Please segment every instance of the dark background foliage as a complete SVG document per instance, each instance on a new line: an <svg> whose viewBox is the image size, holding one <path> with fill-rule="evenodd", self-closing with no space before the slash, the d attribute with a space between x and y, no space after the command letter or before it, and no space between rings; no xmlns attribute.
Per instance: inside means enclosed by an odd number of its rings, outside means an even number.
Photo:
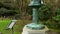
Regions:
<svg viewBox="0 0 60 34"><path fill-rule="evenodd" d="M28 7L28 5L30 2L30 0L0 0L0 17L4 17L5 15L5 17L10 16L14 16L11 18L16 17L14 18L18 19L16 18L21 19L19 18L24 19L29 19L27 20L31 19L30 20L32 19L32 8ZM44 4L39 8L39 21L40 19L43 23L44 22L45 25L48 25L48 27L53 28L57 28L55 29L59 28L60 24L60 0L54 1L56 0L43 0Z"/></svg>

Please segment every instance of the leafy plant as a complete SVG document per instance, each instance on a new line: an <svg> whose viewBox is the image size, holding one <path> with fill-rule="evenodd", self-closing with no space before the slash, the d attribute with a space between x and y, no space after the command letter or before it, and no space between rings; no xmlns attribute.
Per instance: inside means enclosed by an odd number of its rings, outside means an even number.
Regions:
<svg viewBox="0 0 60 34"><path fill-rule="evenodd" d="M0 11L0 16L12 16L16 14L18 13L14 10L8 10L5 8L1 8Z"/></svg>
<svg viewBox="0 0 60 34"><path fill-rule="evenodd" d="M39 12L39 16L40 20L43 19L41 20L46 20L50 18L51 14L50 6L51 7L48 3L47 5L44 5L40 7Z"/></svg>
<svg viewBox="0 0 60 34"><path fill-rule="evenodd" d="M54 20L47 20L45 24L50 28L56 29L60 29L59 25L60 27L60 9L58 8L57 7L55 11L56 15L53 17L51 18Z"/></svg>

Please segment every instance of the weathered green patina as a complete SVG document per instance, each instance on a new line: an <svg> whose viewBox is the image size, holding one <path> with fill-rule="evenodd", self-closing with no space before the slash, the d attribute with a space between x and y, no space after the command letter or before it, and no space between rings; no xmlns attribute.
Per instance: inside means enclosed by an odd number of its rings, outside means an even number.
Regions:
<svg viewBox="0 0 60 34"><path fill-rule="evenodd" d="M32 7L33 9L33 22L31 24L27 24L27 26L28 28L37 30L45 28L45 25L41 24L38 23L39 19L38 18L38 10L41 5L41 0L32 0L29 5L29 7Z"/></svg>

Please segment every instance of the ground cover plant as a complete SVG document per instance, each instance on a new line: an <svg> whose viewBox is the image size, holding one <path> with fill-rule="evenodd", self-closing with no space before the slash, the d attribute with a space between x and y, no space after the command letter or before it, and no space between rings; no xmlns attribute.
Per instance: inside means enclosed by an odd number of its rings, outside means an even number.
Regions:
<svg viewBox="0 0 60 34"><path fill-rule="evenodd" d="M3 19L0 19L0 32L2 32L2 34L12 34L12 31L11 29L7 30L6 29L11 22L13 20L9 19L5 19L7 18ZM13 33L16 34L21 34L24 26L25 25L28 23L32 23L31 22L30 20L17 20L16 24L14 26L14 32Z"/></svg>
<svg viewBox="0 0 60 34"><path fill-rule="evenodd" d="M17 20L16 24L14 26L14 32L13 33L16 34L21 34L23 30L23 27L27 24L33 22L30 20ZM2 32L4 34L12 34L12 32L11 28L10 30L4 30L7 28L11 21L11 19L0 19L0 32ZM53 29L50 31L56 32L56 29L53 30ZM40 22L41 24L41 21ZM50 29L50 28L49 27L49 29ZM58 33L58 30L57 31Z"/></svg>
<svg viewBox="0 0 60 34"><path fill-rule="evenodd" d="M12 30L11 29L7 30L6 29L11 22L13 20L9 19L0 19L0 32L2 32L2 34L12 34ZM17 31L15 31L13 32L16 34L19 34L15 32Z"/></svg>
<svg viewBox="0 0 60 34"><path fill-rule="evenodd" d="M1 33L6 34L6 32L9 32L5 30L5 29L11 21L10 19L0 19L0 32L3 32Z"/></svg>

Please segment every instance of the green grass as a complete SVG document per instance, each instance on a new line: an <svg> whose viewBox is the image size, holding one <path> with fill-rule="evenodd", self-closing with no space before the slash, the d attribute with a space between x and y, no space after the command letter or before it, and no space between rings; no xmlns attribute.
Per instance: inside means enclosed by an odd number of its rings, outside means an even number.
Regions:
<svg viewBox="0 0 60 34"><path fill-rule="evenodd" d="M9 19L2 19L4 20L0 19L0 32L2 32L4 34L12 34L12 30L11 29L7 30L6 29L11 22L11 20ZM18 26L18 25L14 25L14 34L19 34L18 30L17 32Z"/></svg>
<svg viewBox="0 0 60 34"><path fill-rule="evenodd" d="M31 22L30 20L18 20L14 26L14 34L21 34L24 26L25 25L28 23L32 23ZM5 20L0 19L0 32L2 32L4 34L12 34L11 28L10 30L5 30L7 27L11 22L11 20L9 19L3 19Z"/></svg>
<svg viewBox="0 0 60 34"><path fill-rule="evenodd" d="M8 31L5 30L11 21L10 19L6 19L2 20L0 18L0 32L4 33L2 34L7 34Z"/></svg>
<svg viewBox="0 0 60 34"><path fill-rule="evenodd" d="M55 29L49 28L51 31L56 32L60 32L60 29Z"/></svg>
<svg viewBox="0 0 60 34"><path fill-rule="evenodd" d="M21 34L22 33L23 27L27 24L32 22L29 20L18 20L14 27L14 31L17 31L14 33Z"/></svg>
<svg viewBox="0 0 60 34"><path fill-rule="evenodd" d="M17 20L16 24L14 26L14 34L21 34L24 26L27 24L33 22L30 20ZM11 22L11 20L10 19L6 19L2 20L0 18L0 32L2 32L4 34L12 34L11 28L10 30L5 30L6 27L7 29L7 27ZM58 33L58 30L54 29L50 29L51 31L55 31L56 32L57 31ZM40 23L41 23L41 22L40 21ZM60 32L60 31L59 31L59 32Z"/></svg>

